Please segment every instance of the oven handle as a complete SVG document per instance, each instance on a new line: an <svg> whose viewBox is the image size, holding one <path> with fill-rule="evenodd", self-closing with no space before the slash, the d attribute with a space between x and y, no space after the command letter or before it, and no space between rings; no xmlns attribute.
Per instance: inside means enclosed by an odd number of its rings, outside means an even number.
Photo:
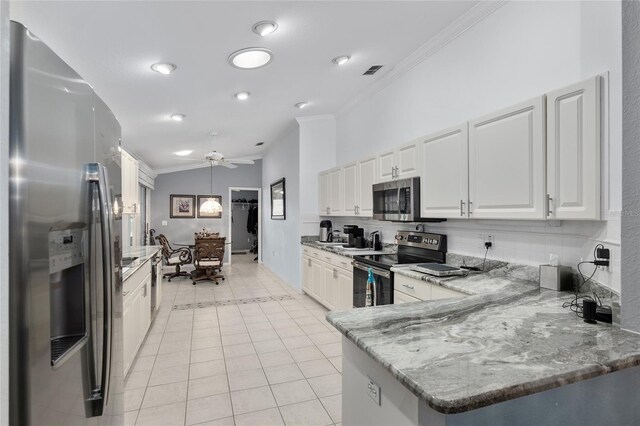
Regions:
<svg viewBox="0 0 640 426"><path fill-rule="evenodd" d="M362 270L366 272L370 269L372 269L374 273L375 274L381 276L385 278L390 278L390 272L385 270L354 261L353 264L354 268Z"/></svg>

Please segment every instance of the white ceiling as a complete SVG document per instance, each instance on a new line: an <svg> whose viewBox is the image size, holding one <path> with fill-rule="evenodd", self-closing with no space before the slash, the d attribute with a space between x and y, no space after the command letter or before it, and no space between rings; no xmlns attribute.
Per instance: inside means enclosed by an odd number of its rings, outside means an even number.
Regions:
<svg viewBox="0 0 640 426"><path fill-rule="evenodd" d="M476 1L390 1L358 2L298 1L282 2L262 1L192 2L184 1L140 2L48 1L43 2L21 1L11 3L12 19L22 22L82 75L113 110L121 123L124 146L156 170L186 165L172 152L187 149L194 150L193 156L201 156L212 147L229 157L257 157L299 116L334 113L473 6ZM272 63L257 70L239 70L228 65L227 58L231 52L246 47L267 47L275 53ZM275 20L279 25L278 31L264 38L251 32L252 24L262 20ZM177 63L178 69L171 76L164 76L150 71L150 64L163 61ZM330 59L343 54L352 55L352 60L342 68L332 64ZM374 63L385 66L375 76L361 76ZM239 102L232 95L239 91L250 91L249 101ZM168 119L171 113L183 113L188 116L181 124ZM303 99L312 103L302 111L292 106ZM220 133L215 139L207 135L212 129ZM263 148L254 146L259 141L265 141Z"/></svg>

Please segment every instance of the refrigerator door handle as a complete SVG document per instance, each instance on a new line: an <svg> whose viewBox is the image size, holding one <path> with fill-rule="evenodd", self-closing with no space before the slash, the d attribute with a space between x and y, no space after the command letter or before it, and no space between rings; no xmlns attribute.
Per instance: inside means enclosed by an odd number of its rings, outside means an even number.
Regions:
<svg viewBox="0 0 640 426"><path fill-rule="evenodd" d="M108 189L108 177L106 168L98 163L92 163L87 166L87 179L97 185L100 217L100 224L102 248L102 261L104 301L104 324L102 348L102 367L100 381L96 376L92 382L96 385L92 393L93 409L94 416L101 416L106 405L109 392L110 381L112 337L113 330L112 323L112 293L114 285L113 274L114 255L112 245L113 209ZM98 366L94 366L93 371L96 372ZM93 291L97 290L94 282Z"/></svg>

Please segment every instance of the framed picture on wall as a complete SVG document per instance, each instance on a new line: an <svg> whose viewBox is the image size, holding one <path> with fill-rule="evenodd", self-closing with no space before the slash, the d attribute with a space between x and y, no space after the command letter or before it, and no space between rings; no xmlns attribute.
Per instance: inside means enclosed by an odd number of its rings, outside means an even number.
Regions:
<svg viewBox="0 0 640 426"><path fill-rule="evenodd" d="M170 194L170 218L195 218L195 203L196 199L195 195L186 195Z"/></svg>
<svg viewBox="0 0 640 426"><path fill-rule="evenodd" d="M222 206L222 196L218 195L197 195L197 203L198 207L197 212L197 218L222 218L223 209Z"/></svg>
<svg viewBox="0 0 640 426"><path fill-rule="evenodd" d="M271 184L271 220L286 220L286 204L285 181L284 177L279 180Z"/></svg>

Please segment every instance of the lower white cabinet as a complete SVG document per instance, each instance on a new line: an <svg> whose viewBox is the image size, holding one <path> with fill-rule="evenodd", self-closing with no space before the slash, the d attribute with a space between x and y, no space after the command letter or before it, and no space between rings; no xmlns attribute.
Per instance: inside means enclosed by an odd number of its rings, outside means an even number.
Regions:
<svg viewBox="0 0 640 426"><path fill-rule="evenodd" d="M151 322L151 272L149 268L148 275L132 290L123 296L123 349L125 374L127 374L135 359L137 353L145 338ZM142 266L143 268L149 264Z"/></svg>
<svg viewBox="0 0 640 426"><path fill-rule="evenodd" d="M302 262L302 288L304 292L326 307L331 310L342 309L349 309L353 307L353 274L350 259L346 257L332 254L319 250L305 247Z"/></svg>
<svg viewBox="0 0 640 426"><path fill-rule="evenodd" d="M422 280L416 279L396 273L394 275L394 304L406 303L419 301L434 300L450 298L463 297L468 296L461 292L442 287Z"/></svg>

